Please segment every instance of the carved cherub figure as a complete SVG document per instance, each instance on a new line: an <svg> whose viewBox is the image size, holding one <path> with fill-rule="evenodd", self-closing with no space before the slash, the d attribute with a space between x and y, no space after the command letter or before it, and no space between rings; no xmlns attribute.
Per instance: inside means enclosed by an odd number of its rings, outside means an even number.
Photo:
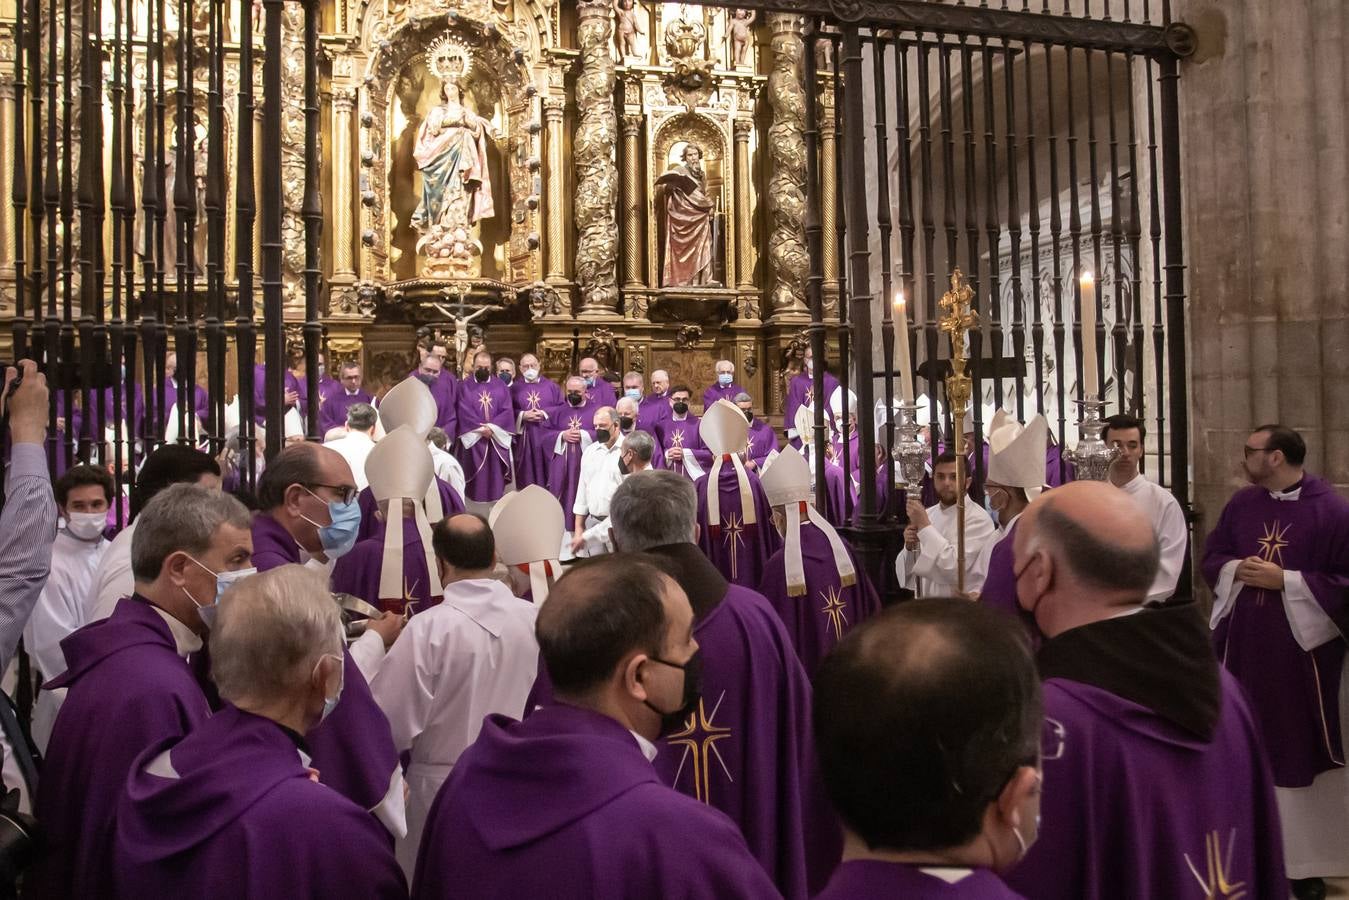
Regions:
<svg viewBox="0 0 1349 900"><path fill-rule="evenodd" d="M620 56L625 59L640 56L638 45L638 35L645 36L646 32L640 11L636 8L635 0L615 0L614 5L616 20L615 32Z"/></svg>
<svg viewBox="0 0 1349 900"><path fill-rule="evenodd" d="M752 26L756 16L756 11L734 9L731 13L726 39L731 45L733 67L740 67L746 65L746 58L748 50L752 42Z"/></svg>

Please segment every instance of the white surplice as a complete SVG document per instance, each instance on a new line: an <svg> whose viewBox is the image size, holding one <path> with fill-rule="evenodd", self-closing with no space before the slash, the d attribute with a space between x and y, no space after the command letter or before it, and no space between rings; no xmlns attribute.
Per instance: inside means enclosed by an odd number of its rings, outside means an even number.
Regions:
<svg viewBox="0 0 1349 900"><path fill-rule="evenodd" d="M396 844L399 861L411 878L421 837L432 802L460 754L477 739L484 717L495 712L520 718L536 676L539 650L534 634L537 607L514 596L506 585L488 578L451 583L445 590L443 603L414 615L390 651L370 686L375 700L388 718L398 751L411 750L408 774L407 835Z"/></svg>
<svg viewBox="0 0 1349 900"><path fill-rule="evenodd" d="M450 485L463 503L466 492L466 478L461 465L453 455L433 445L428 443L428 448L431 454L433 463L433 470L436 477Z"/></svg>
<svg viewBox="0 0 1349 900"><path fill-rule="evenodd" d="M957 589L958 521L956 504L945 508L939 503L927 509L930 524L918 531L920 546L917 551L904 550L896 557L896 571L899 583L919 596L955 596ZM982 507L967 501L965 508L965 592L981 591L986 573L986 563L981 567L980 562L985 546L996 539L995 528L989 515Z"/></svg>
<svg viewBox="0 0 1349 900"><path fill-rule="evenodd" d="M1170 598L1175 592L1188 548L1188 529L1182 509L1172 493L1139 473L1121 488L1135 503L1148 519L1160 546L1160 564L1157 576L1147 595L1148 603L1160 603Z"/></svg>
<svg viewBox="0 0 1349 900"><path fill-rule="evenodd" d="M351 431L343 437L325 443L324 446L338 452L349 464L357 490L363 490L369 485L365 472L365 463L375 445L373 438L368 434L358 431Z"/></svg>

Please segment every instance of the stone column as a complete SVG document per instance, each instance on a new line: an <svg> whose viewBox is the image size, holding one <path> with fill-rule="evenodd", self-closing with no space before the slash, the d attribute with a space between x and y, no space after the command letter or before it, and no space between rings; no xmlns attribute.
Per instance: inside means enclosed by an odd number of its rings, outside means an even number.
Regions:
<svg viewBox="0 0 1349 900"><path fill-rule="evenodd" d="M1300 431L1308 443L1307 469L1332 481L1342 493L1349 489L1349 423L1343 399L1349 384L1349 281L1342 257L1349 242L1349 198L1342 188L1349 180L1349 97L1343 48L1349 33L1349 7L1333 0L1180 0L1175 12L1198 32L1198 52L1181 66L1179 89L1189 306L1189 348L1172 348L1187 354L1191 376L1191 437L1194 499L1199 518L1194 545L1197 549L1234 488L1233 470L1252 426L1278 421Z"/></svg>
<svg viewBox="0 0 1349 900"><path fill-rule="evenodd" d="M616 218L617 199L617 171L614 159L617 131L614 97L616 67L611 54L612 28L612 7L604 0L584 0L578 3L578 42L582 67L575 88L580 117L574 139L574 162L577 174L574 215L577 232L576 272L581 302L581 315L603 317L617 314L619 299L616 274L618 234Z"/></svg>
<svg viewBox="0 0 1349 900"><path fill-rule="evenodd" d="M643 279L642 232L644 225L644 211L641 181L642 172L639 139L644 116L637 114L625 114L622 121L624 189L624 225L623 244L625 288L641 288L645 286Z"/></svg>
<svg viewBox="0 0 1349 900"><path fill-rule="evenodd" d="M738 118L733 121L734 153L734 175L736 187L736 234L736 283L739 290L753 290L757 287L753 281L754 253L752 230L752 181L749 152L749 138L753 128L753 121L746 118Z"/></svg>
<svg viewBox="0 0 1349 900"><path fill-rule="evenodd" d="M354 87L334 87L332 94L333 118L332 134L333 142L332 150L333 233L333 275L343 279L355 279L352 220L354 215L352 190L356 174L354 170L352 150L353 126L352 119L356 96Z"/></svg>
<svg viewBox="0 0 1349 900"><path fill-rule="evenodd" d="M768 250L772 284L772 314L806 315L805 279L809 266L804 234L806 153L804 137L806 94L801 83L804 46L800 31L800 16L778 12L768 18L772 39L773 68L767 83L768 99L773 112L773 122L768 131L768 153L770 168L768 203L770 226Z"/></svg>
<svg viewBox="0 0 1349 900"><path fill-rule="evenodd" d="M543 106L546 146L546 218L547 228L546 241L545 280L551 284L565 284L568 279L566 259L566 220L564 142L564 125L565 97L544 97Z"/></svg>

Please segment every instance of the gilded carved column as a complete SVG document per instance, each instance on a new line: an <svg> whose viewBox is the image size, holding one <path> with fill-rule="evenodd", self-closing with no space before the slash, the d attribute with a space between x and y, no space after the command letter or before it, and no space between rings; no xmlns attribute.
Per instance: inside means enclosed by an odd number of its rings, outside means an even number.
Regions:
<svg viewBox="0 0 1349 900"><path fill-rule="evenodd" d="M644 117L639 114L625 114L622 120L624 190L624 232L623 236L624 270L624 288L640 288L645 286L643 280L643 263L641 234L644 227L644 209L642 200L640 144L639 139Z"/></svg>
<svg viewBox="0 0 1349 900"><path fill-rule="evenodd" d="M554 284L566 283L568 279L566 260L566 234L564 138L565 97L549 97L542 99L546 146L546 215L547 231L546 240L545 281Z"/></svg>
<svg viewBox="0 0 1349 900"><path fill-rule="evenodd" d="M0 184L8 186L12 182L15 163L15 155L13 142L14 124L14 87L10 77L5 77L0 83ZM13 270L14 260L14 238L15 212L12 202L2 202L0 206L0 269L9 272Z"/></svg>
<svg viewBox="0 0 1349 900"><path fill-rule="evenodd" d="M823 262L822 271L825 291L838 289L839 269L837 238L836 140L835 130L836 122L832 88L827 87L820 95L819 127L820 131L820 158L819 162Z"/></svg>
<svg viewBox="0 0 1349 900"><path fill-rule="evenodd" d="M617 171L614 159L617 131L614 97L616 68L611 54L612 8L606 0L584 0L578 4L578 39L581 67L575 89L580 116L574 140L574 161L577 174L574 215L577 230L576 271L583 315L616 315L619 299L616 275L618 232L616 219L617 197Z"/></svg>
<svg viewBox="0 0 1349 900"><path fill-rule="evenodd" d="M753 126L753 120L738 118L733 121L734 151L734 174L736 186L736 283L739 290L753 290L756 286L753 279L754 255L753 250L752 225L751 177L749 161L749 139Z"/></svg>
<svg viewBox="0 0 1349 900"><path fill-rule="evenodd" d="M804 136L806 95L801 82L803 45L798 16L782 13L769 16L772 38L773 68L767 83L768 99L774 117L767 138L770 175L768 190L768 207L770 227L768 248L772 289L772 314L806 314L804 282L809 265L804 236L805 188L805 145ZM737 154L740 146L737 136Z"/></svg>
<svg viewBox="0 0 1349 900"><path fill-rule="evenodd" d="M349 87L334 87L332 95L333 116L332 179L334 228L333 245L333 271L336 278L354 278L356 274L354 264L352 219L354 214L352 189L356 175L354 171L352 150L353 128L352 118L356 97L356 89Z"/></svg>

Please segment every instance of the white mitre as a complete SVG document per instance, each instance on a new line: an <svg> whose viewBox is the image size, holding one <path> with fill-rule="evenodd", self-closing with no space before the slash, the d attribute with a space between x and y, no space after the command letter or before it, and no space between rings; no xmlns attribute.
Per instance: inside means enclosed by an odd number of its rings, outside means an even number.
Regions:
<svg viewBox="0 0 1349 900"><path fill-rule="evenodd" d="M1024 489L1030 498L1038 494L1044 484L1048 425L1043 416L1037 414L1024 427L1000 408L994 415L988 433L990 456L986 480L997 484Z"/></svg>
<svg viewBox="0 0 1349 900"><path fill-rule="evenodd" d="M499 560L505 565L517 567L529 575L533 602L538 606L546 601L551 584L562 574L558 558L560 546L559 536L566 530L562 507L557 497L539 485L531 485L506 495L494 507L489 517L489 524L493 532Z"/></svg>
<svg viewBox="0 0 1349 900"><path fill-rule="evenodd" d="M408 377L391 388L379 402L377 408L379 424L387 436L400 427L406 426L422 440L425 453L430 461L430 450L425 445L426 434L435 426L438 415L437 403L427 386L416 377ZM445 513L432 467L433 476L424 498L425 513L431 520L438 521L444 517Z"/></svg>
<svg viewBox="0 0 1349 900"><path fill-rule="evenodd" d="M729 461L736 473L744 525L756 524L757 518L750 481L739 454L747 448L749 423L743 412L723 397L707 408L699 423L699 435L705 447L712 453L714 458L709 470L706 485L707 520L710 525L718 525L720 521L719 475L724 464Z"/></svg>
<svg viewBox="0 0 1349 900"><path fill-rule="evenodd" d="M365 463L365 474L374 499L378 502L388 501L379 589L380 599L405 597L403 559L404 537L402 500L413 500L414 519L424 550L429 579L429 589L432 596L440 594L442 590L432 544L430 526L424 504L429 487L433 488L434 477L431 460L423 439L405 424L391 432L374 446Z"/></svg>
<svg viewBox="0 0 1349 900"><path fill-rule="evenodd" d="M834 562L842 587L856 584L856 572L845 546L835 530L815 508L812 502L811 477L808 463L795 448L788 445L779 455L772 469L762 475L761 482L772 507L784 507L786 522L784 561L788 596L803 596L807 592L801 547L800 527L803 514L825 535L830 544Z"/></svg>

